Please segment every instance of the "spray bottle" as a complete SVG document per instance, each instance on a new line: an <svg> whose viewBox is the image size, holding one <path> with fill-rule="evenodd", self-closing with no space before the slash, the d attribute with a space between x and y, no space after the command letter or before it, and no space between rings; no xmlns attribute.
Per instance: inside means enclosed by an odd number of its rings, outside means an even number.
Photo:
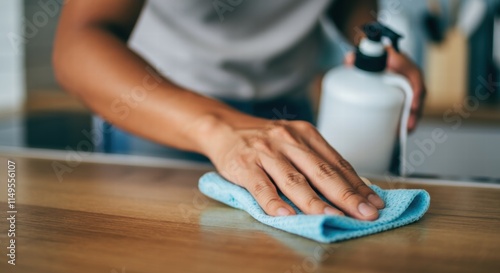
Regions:
<svg viewBox="0 0 500 273"><path fill-rule="evenodd" d="M373 22L363 27L366 37L362 39L356 51L355 67L340 67L329 71L323 79L321 100L318 119L318 129L325 139L359 172L365 174L385 174L389 169L399 127L399 134L401 155L400 174L405 175L405 166L407 127L413 94L409 82L402 76L386 71L387 60L388 54L382 41L383 36L389 38L394 49L398 51L398 40L402 37L390 29L377 22Z"/></svg>

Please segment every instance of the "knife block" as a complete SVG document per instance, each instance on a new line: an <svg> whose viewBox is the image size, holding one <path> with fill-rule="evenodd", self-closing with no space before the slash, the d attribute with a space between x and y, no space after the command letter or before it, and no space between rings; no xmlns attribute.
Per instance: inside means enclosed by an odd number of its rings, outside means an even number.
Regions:
<svg viewBox="0 0 500 273"><path fill-rule="evenodd" d="M428 44L427 49L425 75L426 73L426 84L428 91L425 108L426 112L437 113L444 113L445 111L463 103L465 99L468 79L467 69L468 59L468 46L467 39L463 33L456 27L447 32L444 40L440 44L432 43Z"/></svg>

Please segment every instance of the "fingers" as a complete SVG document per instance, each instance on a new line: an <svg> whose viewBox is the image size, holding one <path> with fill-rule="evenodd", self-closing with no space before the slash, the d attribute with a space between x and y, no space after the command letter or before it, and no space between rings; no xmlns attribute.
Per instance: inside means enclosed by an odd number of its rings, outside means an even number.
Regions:
<svg viewBox="0 0 500 273"><path fill-rule="evenodd" d="M376 195L359 177L356 180L357 175L353 171L349 173L350 167L340 164L331 164L315 154L296 147L290 146L287 150L287 157L291 158L292 162L307 178L312 185L337 207L351 216L363 220L374 220L378 218L378 210L367 198L373 199L382 208L384 203Z"/></svg>
<svg viewBox="0 0 500 273"><path fill-rule="evenodd" d="M367 201L378 209L384 209L385 205L384 201L360 178L350 164L344 159L338 159L340 172L346 177L346 179L350 182L354 189L364 197Z"/></svg>
<svg viewBox="0 0 500 273"><path fill-rule="evenodd" d="M413 63L409 57L403 54L397 52L391 47L387 47L387 51L389 52L388 65L388 69L404 76L409 80L411 86L414 93L411 110L411 114L410 119L408 125L408 129L411 131L415 129L417 122L421 115L423 107L423 103L425 98L426 92L424 79L422 74L419 68Z"/></svg>
<svg viewBox="0 0 500 273"><path fill-rule="evenodd" d="M268 156L263 156L261 160L266 172L270 175L274 182L283 193L286 196L305 214L321 214L344 215L341 211L331 206L321 199L311 187L309 183L304 176L295 168L290 163L285 157L279 156L272 158Z"/></svg>
<svg viewBox="0 0 500 273"><path fill-rule="evenodd" d="M268 215L283 216L295 214L294 209L279 196L278 189L297 207L305 214L323 214L344 215L344 213L361 220L374 220L378 218L378 208L382 208L384 204L380 198L360 179L352 168L321 136L314 126L306 122L295 121L275 124L270 128L268 123L261 131L250 132L246 131L237 137L239 146L232 145L227 157L220 157L223 168L216 164L217 168L227 172L220 171L222 175L235 183L244 187L251 193L261 207Z"/></svg>
<svg viewBox="0 0 500 273"><path fill-rule="evenodd" d="M350 51L348 52L347 52L344 58L344 65L349 66L355 65L354 64L355 60L355 56L354 52Z"/></svg>
<svg viewBox="0 0 500 273"><path fill-rule="evenodd" d="M406 77L409 81L412 88L414 94L411 109L410 118L408 124L408 128L411 132L415 129L418 121L421 116L423 108L423 104L425 96L425 86L423 82L422 76L420 74L417 70L408 70L410 71L401 74Z"/></svg>
<svg viewBox="0 0 500 273"><path fill-rule="evenodd" d="M418 117L416 113L412 111L410 117L408 121L408 130L409 132L413 132L416 128L417 123L418 119Z"/></svg>
<svg viewBox="0 0 500 273"><path fill-rule="evenodd" d="M369 187L363 181L357 174L351 164L344 159L317 131L308 134L312 137L310 137L306 140L307 146L308 144L314 153L315 153L326 162L337 169L354 188L376 208L381 209L385 207L383 200Z"/></svg>
<svg viewBox="0 0 500 273"><path fill-rule="evenodd" d="M238 182L247 189L252 195L261 207L268 215L275 216L286 216L295 214L294 209L279 197L276 188L264 171L260 167L256 166L254 168L250 168L243 174L239 176L243 179Z"/></svg>

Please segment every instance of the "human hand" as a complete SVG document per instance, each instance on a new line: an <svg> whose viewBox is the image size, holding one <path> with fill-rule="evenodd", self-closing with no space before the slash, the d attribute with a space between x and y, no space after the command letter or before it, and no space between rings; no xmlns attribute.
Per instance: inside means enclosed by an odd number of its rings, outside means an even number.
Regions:
<svg viewBox="0 0 500 273"><path fill-rule="evenodd" d="M361 220L374 220L378 218L378 209L384 208L384 202L377 194L362 181L349 163L338 154L323 138L312 124L302 121L273 121L260 119L256 122L252 120L252 125L242 129L224 123L209 121L214 124L205 136L211 140L205 151L222 176L230 181L247 189L254 197L268 215L279 216L296 214L291 207L278 196L278 189L306 214L319 214L348 215ZM319 197L318 192L326 197L334 206L330 205ZM240 122L245 125L245 120Z"/></svg>

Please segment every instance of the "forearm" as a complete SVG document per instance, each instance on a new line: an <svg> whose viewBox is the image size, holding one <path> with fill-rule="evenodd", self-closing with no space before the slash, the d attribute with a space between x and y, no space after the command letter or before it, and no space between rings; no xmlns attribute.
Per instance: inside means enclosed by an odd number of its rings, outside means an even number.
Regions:
<svg viewBox="0 0 500 273"><path fill-rule="evenodd" d="M365 24L377 19L378 5L378 0L337 0L329 10L328 13L343 35L354 45L358 44L363 34L361 28Z"/></svg>
<svg viewBox="0 0 500 273"><path fill-rule="evenodd" d="M186 150L204 153L207 140L214 127L223 122L230 126L249 126L258 120L242 114L220 102L183 89L156 74L150 66L141 58L130 50L123 41L103 29L88 27L57 39L54 61L57 77L62 86L71 93L77 96L94 111L116 126L135 134L166 145Z"/></svg>

